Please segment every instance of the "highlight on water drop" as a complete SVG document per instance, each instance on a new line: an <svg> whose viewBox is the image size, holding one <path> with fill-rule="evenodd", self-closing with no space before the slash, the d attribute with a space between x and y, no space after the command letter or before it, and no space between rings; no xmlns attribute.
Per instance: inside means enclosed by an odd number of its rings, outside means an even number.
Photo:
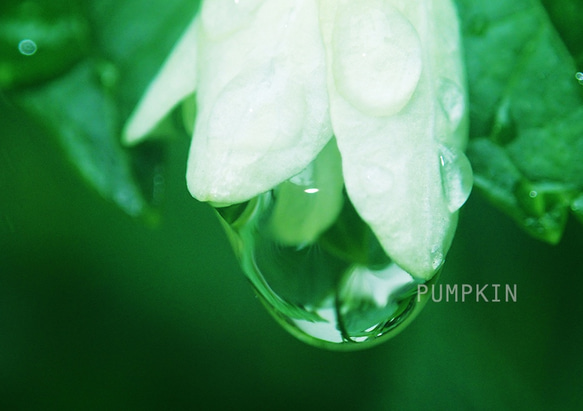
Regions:
<svg viewBox="0 0 583 411"><path fill-rule="evenodd" d="M18 47L19 52L23 55L27 56L31 56L35 54L36 53L38 48L36 43L33 40L29 39L24 39L19 42Z"/></svg>

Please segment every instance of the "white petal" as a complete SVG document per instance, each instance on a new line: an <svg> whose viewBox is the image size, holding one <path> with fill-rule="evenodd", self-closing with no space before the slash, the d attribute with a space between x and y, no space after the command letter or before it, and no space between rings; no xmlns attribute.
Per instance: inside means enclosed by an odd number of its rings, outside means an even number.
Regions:
<svg viewBox="0 0 583 411"><path fill-rule="evenodd" d="M202 27L199 45L200 57L199 74L200 84L197 97L199 111L188 162L187 181L191 195L200 200L226 204L245 201L271 188L298 173L310 163L331 137L325 65L325 54L319 30L316 3L312 0L277 0L279 1L252 2L244 9L234 2L205 2L202 12ZM215 24L219 16L232 16L226 23L228 27Z"/></svg>
<svg viewBox="0 0 583 411"><path fill-rule="evenodd" d="M457 221L457 210L468 196L471 185L471 170L462 150L466 144L464 79L456 15L451 2L446 0L381 0L347 1L320 0L322 30L326 45L329 68L329 84L332 122L342 156L345 182L349 196L359 214L369 224L390 257L413 276L424 279L431 278L443 262L452 240ZM366 28L367 36L359 39L366 53L377 54L375 58L383 64L368 66L358 63L349 66L344 63L356 57L354 49L344 49L333 42L348 35L360 36L357 25L363 27L360 17L367 14L374 14L373 27ZM377 89L362 90L371 94L361 96L353 89L358 82L358 72L351 73L353 69L377 80ZM390 69L385 64L390 61L395 73L376 72ZM395 37L388 36L392 31L400 34ZM381 45L379 37L390 43ZM393 49L399 51L382 56Z"/></svg>
<svg viewBox="0 0 583 411"><path fill-rule="evenodd" d="M161 69L150 84L146 92L126 124L123 134L123 141L127 144L135 144L144 139L167 114L182 100L195 91L197 80L197 34L198 18L194 18L174 47Z"/></svg>

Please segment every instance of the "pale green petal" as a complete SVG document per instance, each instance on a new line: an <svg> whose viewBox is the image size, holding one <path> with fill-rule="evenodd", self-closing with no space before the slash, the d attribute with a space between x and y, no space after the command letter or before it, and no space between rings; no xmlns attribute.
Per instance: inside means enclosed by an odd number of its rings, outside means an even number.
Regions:
<svg viewBox="0 0 583 411"><path fill-rule="evenodd" d="M336 221L344 203L343 194L344 182L342 176L341 160L335 139L331 139L311 164L299 174L284 182L275 189L275 206L270 218L270 227L271 233L278 243L290 246L301 246L311 244Z"/></svg>
<svg viewBox="0 0 583 411"><path fill-rule="evenodd" d="M301 171L310 163L333 135L330 126L325 64L325 54L319 30L316 3L312 0L243 1L204 2L199 43L199 88L197 92L198 116L188 161L187 180L190 193L199 200L225 204L245 201L270 189Z"/></svg>
<svg viewBox="0 0 583 411"><path fill-rule="evenodd" d="M194 18L174 47L161 69L150 84L146 92L126 124L123 134L123 141L127 144L136 144L145 138L168 113L183 99L194 92L197 84L197 44L198 18Z"/></svg>
<svg viewBox="0 0 583 411"><path fill-rule="evenodd" d="M462 151L466 143L466 95L456 14L450 0L378 0L350 1L320 0L320 19L327 52L332 123L342 155L345 183L350 198L362 218L369 224L390 257L414 276L425 279L431 278L443 262L452 240L457 221L457 210L465 201L471 188L471 168ZM367 85L368 79L358 79L359 74L374 78L377 88L368 95L358 96L357 84ZM341 40L351 45L361 44L359 63L359 51L334 43ZM366 15L371 23L366 29L361 21ZM391 68L397 72L388 75L383 71ZM374 60L371 64L367 61L372 55Z"/></svg>

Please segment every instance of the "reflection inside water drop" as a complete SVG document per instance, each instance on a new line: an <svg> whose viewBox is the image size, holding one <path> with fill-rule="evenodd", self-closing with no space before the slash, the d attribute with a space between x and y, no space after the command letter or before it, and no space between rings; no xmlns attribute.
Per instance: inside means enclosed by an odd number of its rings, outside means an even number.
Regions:
<svg viewBox="0 0 583 411"><path fill-rule="evenodd" d="M386 254L369 227L360 218L340 185L338 198L329 194L325 202L318 202L317 197L326 195L327 187L319 184L330 179L316 177L294 179L298 185L303 181L310 184L292 191L295 198L290 198L289 186L278 187L243 204L217 209L244 271L265 306L284 328L303 341L321 347L343 350L364 348L387 339L399 332L420 311L426 299L425 295L418 301L418 286L423 283L396 265ZM316 225L311 214L319 215L319 208L329 210L333 217L323 229L310 230L300 226L304 220ZM282 201L299 204L303 207L281 205ZM287 215L280 213L280 209L287 210ZM292 232L284 234L283 227ZM436 281L436 274L430 282Z"/></svg>

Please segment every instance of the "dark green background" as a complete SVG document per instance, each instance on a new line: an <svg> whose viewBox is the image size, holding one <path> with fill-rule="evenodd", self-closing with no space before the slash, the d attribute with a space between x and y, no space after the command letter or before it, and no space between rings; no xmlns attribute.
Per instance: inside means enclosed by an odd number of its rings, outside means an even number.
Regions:
<svg viewBox="0 0 583 411"><path fill-rule="evenodd" d="M0 405L8 409L193 409L204 405L207 409L274 409L278 408L327 409L410 409L427 408L504 409L573 409L583 401L581 386L583 333L581 291L583 229L571 219L561 244L553 247L531 239L474 193L463 210L458 233L440 282L447 284L518 284L517 303L429 303L417 320L397 338L365 352L337 353L323 351L298 342L274 322L253 295L210 208L191 199L184 185L187 141L171 144L166 197L160 228L151 229L123 214L86 187L55 143L13 108L2 106L0 160Z"/></svg>

